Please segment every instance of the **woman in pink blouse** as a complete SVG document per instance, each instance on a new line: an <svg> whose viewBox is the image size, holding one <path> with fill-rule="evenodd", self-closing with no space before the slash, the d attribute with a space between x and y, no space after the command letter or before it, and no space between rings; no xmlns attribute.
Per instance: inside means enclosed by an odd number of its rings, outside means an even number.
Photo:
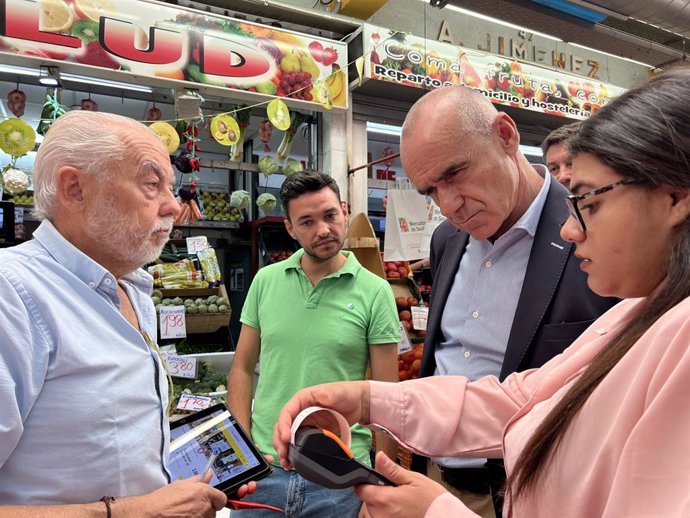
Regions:
<svg viewBox="0 0 690 518"><path fill-rule="evenodd" d="M275 442L283 466L289 466L286 453L292 419L303 408L316 405L332 408L343 414L350 423L358 422L385 431L416 452L429 456L504 457L508 475L504 515L513 518L690 517L690 110L690 69L675 69L619 96L583 124L580 134L571 143L573 162L572 193L567 200L571 213L560 234L575 244L591 289L598 294L626 299L600 318L564 352L539 369L513 374L502 383L492 376L472 382L460 377L433 377L397 384L358 382L323 385L299 392L283 409L276 427ZM359 486L355 489L372 517L463 517L476 516L439 485L417 473L405 471L379 453L376 467L399 487Z"/></svg>

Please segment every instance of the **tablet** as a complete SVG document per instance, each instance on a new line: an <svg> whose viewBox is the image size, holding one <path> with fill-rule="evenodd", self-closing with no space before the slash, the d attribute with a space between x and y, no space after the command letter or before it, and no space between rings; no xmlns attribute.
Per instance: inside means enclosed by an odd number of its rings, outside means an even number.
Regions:
<svg viewBox="0 0 690 518"><path fill-rule="evenodd" d="M174 480L184 479L211 471L213 475L209 483L230 497L234 495L238 488L252 480L259 480L269 475L272 469L225 405L219 404L170 423L170 455L168 465Z"/></svg>

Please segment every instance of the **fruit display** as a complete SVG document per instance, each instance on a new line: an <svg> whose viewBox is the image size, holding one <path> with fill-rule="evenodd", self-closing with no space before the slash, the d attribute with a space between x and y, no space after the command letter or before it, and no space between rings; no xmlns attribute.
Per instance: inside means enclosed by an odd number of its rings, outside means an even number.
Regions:
<svg viewBox="0 0 690 518"><path fill-rule="evenodd" d="M199 192L203 212L207 220L212 221L219 221L242 222L243 218L241 210L237 207L233 207L230 202L230 194L226 192L214 192L206 190Z"/></svg>
<svg viewBox="0 0 690 518"><path fill-rule="evenodd" d="M401 354L398 357L398 366L399 380L402 381L418 378L424 350L424 344L418 344L411 350Z"/></svg>
<svg viewBox="0 0 690 518"><path fill-rule="evenodd" d="M402 279L406 278L411 275L411 271L409 265L406 261L384 261L384 268L387 279Z"/></svg>
<svg viewBox="0 0 690 518"><path fill-rule="evenodd" d="M186 314L204 314L209 313L213 314L220 313L230 313L230 303L222 296L213 295L206 297L196 297L192 296L186 297L164 297L162 291L158 290L154 290L152 294L152 300L158 313L161 306L184 306Z"/></svg>
<svg viewBox="0 0 690 518"><path fill-rule="evenodd" d="M34 203L34 197L32 193L27 191L22 194L15 195L9 200L15 204L21 206L31 207Z"/></svg>
<svg viewBox="0 0 690 518"><path fill-rule="evenodd" d="M266 254L272 263L278 262L286 259L294 254L294 250L282 250L269 252Z"/></svg>
<svg viewBox="0 0 690 518"><path fill-rule="evenodd" d="M422 330L414 329L412 321L412 315L411 308L415 306L420 306L420 300L411 295L406 297L400 296L395 298L399 319L409 338L424 338L426 335L426 331ZM422 300L421 305L428 307L428 302Z"/></svg>

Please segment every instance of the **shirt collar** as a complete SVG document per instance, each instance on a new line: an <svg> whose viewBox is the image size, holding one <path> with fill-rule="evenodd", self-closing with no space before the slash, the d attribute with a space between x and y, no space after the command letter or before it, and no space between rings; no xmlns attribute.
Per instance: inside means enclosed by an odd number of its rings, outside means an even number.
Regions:
<svg viewBox="0 0 690 518"><path fill-rule="evenodd" d="M538 226L543 208L547 198L551 180L551 176L545 166L538 164L532 164L532 166L544 179L543 185L538 194L530 205L526 212L522 216L513 226L514 229L520 228L526 230L529 235L534 237Z"/></svg>
<svg viewBox="0 0 690 518"><path fill-rule="evenodd" d="M344 274L349 274L353 276L355 275L357 271L361 266L355 255L351 251L341 250L341 254L345 255L346 261L342 268L327 277L338 277ZM304 255L304 249L300 248L297 252L284 261L284 271L295 270L302 272L301 263L302 256Z"/></svg>
<svg viewBox="0 0 690 518"><path fill-rule="evenodd" d="M83 282L93 288L99 287L108 278L106 284L114 290L116 281L114 277L108 270L85 254L66 239L54 226L49 220L44 220L33 234L35 239L56 261L67 269ZM151 290L153 285L152 277L143 270L138 268L121 279L136 285L143 290Z"/></svg>

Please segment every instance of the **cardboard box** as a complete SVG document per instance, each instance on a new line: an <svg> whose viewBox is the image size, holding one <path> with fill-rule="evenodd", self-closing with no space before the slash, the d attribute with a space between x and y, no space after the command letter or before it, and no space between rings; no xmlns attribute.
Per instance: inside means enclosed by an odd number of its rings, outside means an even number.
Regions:
<svg viewBox="0 0 690 518"><path fill-rule="evenodd" d="M345 242L344 249L352 251L362 266L373 273L385 279L385 274L379 246L379 240L375 236L373 228L369 219L365 213L359 213L352 219Z"/></svg>

